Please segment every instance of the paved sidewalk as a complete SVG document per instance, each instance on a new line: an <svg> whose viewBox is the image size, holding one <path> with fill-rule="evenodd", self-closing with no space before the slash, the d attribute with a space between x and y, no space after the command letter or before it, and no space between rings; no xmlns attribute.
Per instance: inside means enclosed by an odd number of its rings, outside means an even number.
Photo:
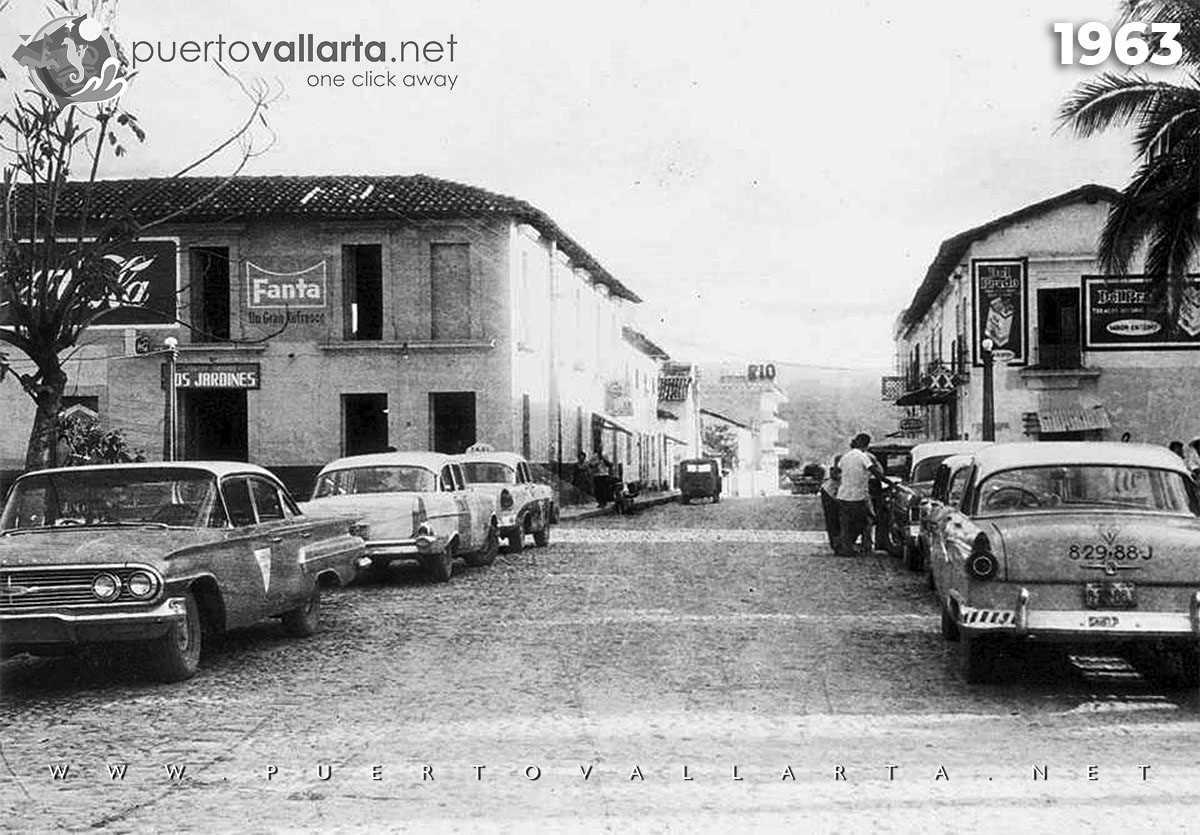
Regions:
<svg viewBox="0 0 1200 835"><path fill-rule="evenodd" d="M593 503L561 507L559 511L559 522L566 522L606 515L610 515L616 512L614 507L611 503L600 509ZM655 492L643 492L634 498L635 509L639 510L643 508L678 501L680 494L678 490Z"/></svg>

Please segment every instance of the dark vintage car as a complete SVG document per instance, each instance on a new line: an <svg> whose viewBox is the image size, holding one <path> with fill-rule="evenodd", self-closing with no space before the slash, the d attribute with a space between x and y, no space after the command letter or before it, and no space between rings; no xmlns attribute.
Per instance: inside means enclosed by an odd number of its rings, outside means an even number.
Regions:
<svg viewBox="0 0 1200 835"><path fill-rule="evenodd" d="M678 482L682 503L687 504L695 499L702 498L710 500L714 503L719 502L722 489L721 461L713 458L695 458L681 461L678 466Z"/></svg>
<svg viewBox="0 0 1200 835"><path fill-rule="evenodd" d="M911 466L911 451L918 442L912 439L896 438L876 442L869 446L868 453L878 462L886 477L886 481L881 481L873 476L870 480L869 486L872 516L872 533L875 550L888 550L888 493L892 482L907 477Z"/></svg>
<svg viewBox="0 0 1200 835"><path fill-rule="evenodd" d="M1194 684L1200 677L1200 560L1200 499L1183 461L1164 448L1128 443L1055 442L1000 444L947 460L938 476L930 519L930 568L942 614L942 634L947 640L960 642L963 672L969 683L993 679L1001 655L1019 653L1024 642L1058 641L1121 646L1150 665L1151 671Z"/></svg>
<svg viewBox="0 0 1200 835"><path fill-rule="evenodd" d="M350 519L315 520L302 515L282 484L267 470L238 462L186 462L94 466L45 470L26 474L14 483L0 518L0 648L5 653L57 654L86 645L119 643L141 649L155 675L166 682L190 678L198 669L203 633L248 626L268 617L280 617L288 634L305 637L317 629L321 587L351 581L363 552L363 540L349 533Z"/></svg>
<svg viewBox="0 0 1200 835"><path fill-rule="evenodd" d="M904 559L906 567L918 572L923 564L923 551L920 545L920 525L925 506L933 485L934 476L940 464L950 456L973 452L986 446L988 442L951 440L922 443L915 446L909 451L909 470L885 489L878 523L885 537L885 549L894 556Z"/></svg>

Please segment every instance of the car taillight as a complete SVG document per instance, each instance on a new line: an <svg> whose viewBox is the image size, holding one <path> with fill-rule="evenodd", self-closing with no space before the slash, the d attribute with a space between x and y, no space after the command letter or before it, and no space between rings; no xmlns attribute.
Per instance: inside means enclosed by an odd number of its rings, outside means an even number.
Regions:
<svg viewBox="0 0 1200 835"><path fill-rule="evenodd" d="M412 510L412 531L414 536L419 535L421 526L427 521L427 515L425 505L422 498L417 498Z"/></svg>
<svg viewBox="0 0 1200 835"><path fill-rule="evenodd" d="M512 496L507 489L502 489L500 496L500 509L511 509L514 503Z"/></svg>
<svg viewBox="0 0 1200 835"><path fill-rule="evenodd" d="M984 580L990 579L995 576L998 570L998 561L992 550L990 542L985 534L981 532L976 538L971 553L966 560L966 569L971 576L977 579Z"/></svg>

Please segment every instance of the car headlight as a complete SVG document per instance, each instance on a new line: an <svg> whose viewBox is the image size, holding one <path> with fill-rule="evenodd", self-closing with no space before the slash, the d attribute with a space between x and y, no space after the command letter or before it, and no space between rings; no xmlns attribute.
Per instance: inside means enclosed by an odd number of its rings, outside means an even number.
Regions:
<svg viewBox="0 0 1200 835"><path fill-rule="evenodd" d="M130 595L136 599L143 600L150 598L156 593L158 584L155 578L150 574L144 571L136 571L130 575L126 581L126 588Z"/></svg>
<svg viewBox="0 0 1200 835"><path fill-rule="evenodd" d="M102 602L111 602L119 597L122 587L121 580L112 573L102 573L94 576L91 586L92 594Z"/></svg>

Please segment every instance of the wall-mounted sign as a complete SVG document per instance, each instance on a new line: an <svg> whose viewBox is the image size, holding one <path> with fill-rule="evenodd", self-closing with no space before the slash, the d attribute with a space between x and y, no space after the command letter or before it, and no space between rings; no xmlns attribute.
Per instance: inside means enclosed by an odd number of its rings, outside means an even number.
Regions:
<svg viewBox="0 0 1200 835"><path fill-rule="evenodd" d="M323 308L327 306L326 261L322 261L307 268L294 272L272 272L248 261L246 265L247 279L248 307L253 309L274 308Z"/></svg>
<svg viewBox="0 0 1200 835"><path fill-rule="evenodd" d="M171 327L177 325L178 271L178 241L172 238L146 238L121 245L105 257L115 268L120 290L93 305L94 310L109 309L96 319L91 327ZM12 316L6 309L7 302L0 300L0 326L13 324Z"/></svg>
<svg viewBox="0 0 1200 835"><path fill-rule="evenodd" d="M903 417L899 419L899 427L901 431L908 432L914 432L923 431L925 427L925 422L923 417Z"/></svg>
<svg viewBox="0 0 1200 835"><path fill-rule="evenodd" d="M256 363L243 363L239 364L177 364L175 370L175 384L177 389L241 389L256 390L261 388L260 364ZM163 364L162 368L163 386L166 386L167 365Z"/></svg>
<svg viewBox="0 0 1200 835"><path fill-rule="evenodd" d="M1180 308L1174 317L1170 317L1164 305L1152 305L1149 279L1142 277L1127 277L1083 276L1085 348L1089 350L1124 350L1191 349L1200 348L1200 277L1191 277L1183 292Z"/></svg>
<svg viewBox="0 0 1200 835"><path fill-rule="evenodd" d="M767 380L774 380L776 376L776 366L772 363L748 364L747 375L747 379L751 381L762 379Z"/></svg>
<svg viewBox="0 0 1200 835"><path fill-rule="evenodd" d="M1028 306L1027 263L1025 259L977 259L972 261L973 293L973 361L976 366L981 365L981 343L986 337L993 341L993 350L1011 351L1013 356L1009 364L1025 364L1027 360L1027 328Z"/></svg>

